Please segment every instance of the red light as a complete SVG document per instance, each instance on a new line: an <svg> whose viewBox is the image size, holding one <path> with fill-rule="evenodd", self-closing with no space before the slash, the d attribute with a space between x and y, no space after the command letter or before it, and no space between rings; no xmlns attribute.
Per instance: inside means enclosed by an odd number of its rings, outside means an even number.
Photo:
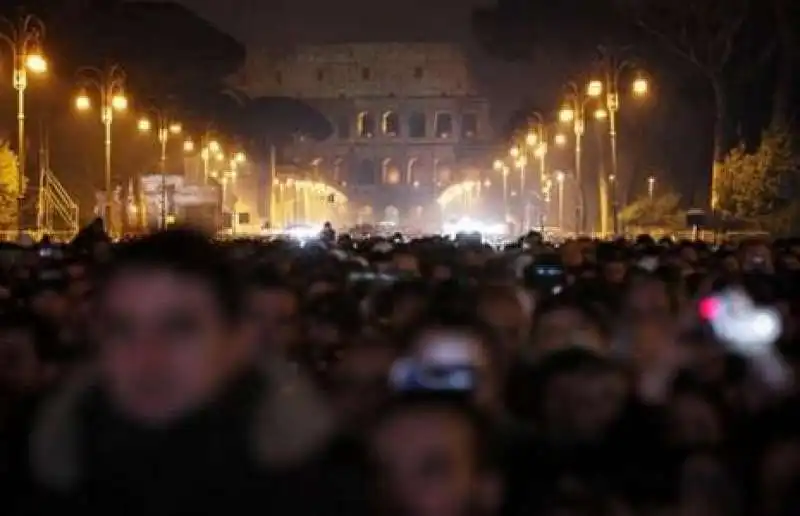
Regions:
<svg viewBox="0 0 800 516"><path fill-rule="evenodd" d="M706 320L710 320L715 318L719 312L721 304L720 300L716 298L712 297L708 297L703 299L699 302L698 309L699 314L702 319Z"/></svg>

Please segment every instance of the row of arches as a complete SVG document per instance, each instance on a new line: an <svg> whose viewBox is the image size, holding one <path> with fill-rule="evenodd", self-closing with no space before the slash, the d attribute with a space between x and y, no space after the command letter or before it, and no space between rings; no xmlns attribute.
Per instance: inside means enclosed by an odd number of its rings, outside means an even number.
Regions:
<svg viewBox="0 0 800 516"><path fill-rule="evenodd" d="M425 138L429 136L428 117L424 112L413 112L408 115L404 125L400 115L394 111L386 111L378 115L368 111L363 111L357 114L356 123L356 136L360 138L372 138L378 135L389 137L406 136L410 138ZM441 111L434 114L433 132L432 136L444 139L450 138L455 134L456 128L455 116L451 112ZM472 138L478 135L478 118L476 113L465 113L461 115L460 126L462 138ZM337 134L340 139L347 139L351 137L351 127L349 118L341 117L337 124Z"/></svg>
<svg viewBox="0 0 800 516"><path fill-rule="evenodd" d="M446 183L452 180L452 164L434 159L432 174L426 174L420 158L412 157L404 164L390 158L381 160L363 159L358 162L353 179L354 183L358 185L367 186L382 184L395 185L405 184L417 187L433 181Z"/></svg>

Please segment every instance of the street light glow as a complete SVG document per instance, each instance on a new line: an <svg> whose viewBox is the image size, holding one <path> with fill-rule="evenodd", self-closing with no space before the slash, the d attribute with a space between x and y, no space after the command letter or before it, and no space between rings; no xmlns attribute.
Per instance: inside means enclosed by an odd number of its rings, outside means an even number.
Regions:
<svg viewBox="0 0 800 516"><path fill-rule="evenodd" d="M537 134L533 132L529 132L526 137L526 141L527 145L531 146L535 146L538 142L538 138Z"/></svg>
<svg viewBox="0 0 800 516"><path fill-rule="evenodd" d="M47 72L48 68L48 64L46 60L41 53L37 52L29 54L25 57L25 66L31 71L39 74Z"/></svg>
<svg viewBox="0 0 800 516"><path fill-rule="evenodd" d="M565 106L560 110L559 115L559 121L566 123L574 121L575 117L575 110L569 106Z"/></svg>
<svg viewBox="0 0 800 516"><path fill-rule="evenodd" d="M493 168L495 171L499 171L503 169L504 164L502 160L498 159L496 159L493 164Z"/></svg>
<svg viewBox="0 0 800 516"><path fill-rule="evenodd" d="M91 108L91 101L88 95L83 92L76 97L75 101L75 105L77 109L83 111L87 110Z"/></svg>
<svg viewBox="0 0 800 516"><path fill-rule="evenodd" d="M598 97L602 94L603 90L603 83L598 80L593 80L588 83L587 88L587 94L592 97Z"/></svg>
<svg viewBox="0 0 800 516"><path fill-rule="evenodd" d="M518 168L522 168L526 166L528 162L527 163L527 159L525 156L521 156L516 160L516 165Z"/></svg>
<svg viewBox="0 0 800 516"><path fill-rule="evenodd" d="M183 146L183 150L186 152L193 152L195 147L194 141L190 139L188 139L184 141Z"/></svg>
<svg viewBox="0 0 800 516"><path fill-rule="evenodd" d="M128 106L128 99L124 94L118 93L112 97L111 101L111 105L115 110L119 111L123 111L127 110Z"/></svg>
<svg viewBox="0 0 800 516"><path fill-rule="evenodd" d="M557 182L562 183L563 183L565 179L565 175L564 172L560 171L557 171L556 174L556 178Z"/></svg>
<svg viewBox="0 0 800 516"><path fill-rule="evenodd" d="M602 108L598 108L594 113L594 116L596 120L604 120L608 118L608 114L606 110Z"/></svg>
<svg viewBox="0 0 800 516"><path fill-rule="evenodd" d="M217 161L224 161L225 157L223 153L221 152L217 152L215 158L216 156Z"/></svg>
<svg viewBox="0 0 800 516"><path fill-rule="evenodd" d="M179 135L182 131L182 125L179 123L172 123L169 127L169 132L174 135Z"/></svg>
<svg viewBox="0 0 800 516"><path fill-rule="evenodd" d="M558 146L565 146L567 143L567 137L563 134L560 133L555 135L554 139L554 143Z"/></svg>
<svg viewBox="0 0 800 516"><path fill-rule="evenodd" d="M137 127L140 132L149 132L151 129L151 123L149 119L145 118L141 118L137 123Z"/></svg>
<svg viewBox="0 0 800 516"><path fill-rule="evenodd" d="M543 144L541 144L535 149L534 154L537 158L541 159L545 157L547 150L546 146Z"/></svg>
<svg viewBox="0 0 800 516"><path fill-rule="evenodd" d="M643 77L639 77L633 81L633 91L636 96L643 96L647 94L649 89L649 84L647 80Z"/></svg>
<svg viewBox="0 0 800 516"><path fill-rule="evenodd" d="M208 147L211 152L215 153L219 153L221 149L220 143L215 140L213 140L209 142Z"/></svg>
<svg viewBox="0 0 800 516"><path fill-rule="evenodd" d="M520 155L520 150L517 146L513 146L509 151L510 156L513 158L518 158Z"/></svg>
<svg viewBox="0 0 800 516"><path fill-rule="evenodd" d="M245 153L240 151L235 154L234 158L234 162L239 164L247 162L246 161L246 157Z"/></svg>

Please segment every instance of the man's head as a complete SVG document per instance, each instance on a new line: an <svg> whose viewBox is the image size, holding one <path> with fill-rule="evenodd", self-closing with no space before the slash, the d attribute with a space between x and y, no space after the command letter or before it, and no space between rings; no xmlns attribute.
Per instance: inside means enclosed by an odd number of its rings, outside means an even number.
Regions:
<svg viewBox="0 0 800 516"><path fill-rule="evenodd" d="M273 354L284 355L290 354L296 346L300 337L299 330L299 319L300 301L298 296L288 283L282 280L278 275L265 271L261 271L251 277L248 285L247 312L258 330L256 335L258 351L269 355Z"/></svg>
<svg viewBox="0 0 800 516"><path fill-rule="evenodd" d="M380 414L370 442L370 450L377 467L377 478L382 486L383 502L392 513L417 516L455 516L490 513L496 508L497 480L493 474L489 431L485 420L473 409L450 400L424 397L397 400Z"/></svg>
<svg viewBox="0 0 800 516"><path fill-rule="evenodd" d="M99 346L99 360L105 388L112 402L123 414L144 424L165 424L201 406L215 396L242 363L246 346L242 322L243 295L235 274L220 250L203 235L186 230L174 230L153 235L121 246L97 288L96 336Z"/></svg>

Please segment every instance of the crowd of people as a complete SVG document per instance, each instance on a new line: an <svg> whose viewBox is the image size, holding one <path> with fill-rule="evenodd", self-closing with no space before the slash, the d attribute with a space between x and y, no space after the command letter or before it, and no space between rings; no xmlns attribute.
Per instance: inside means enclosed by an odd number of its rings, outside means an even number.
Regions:
<svg viewBox="0 0 800 516"><path fill-rule="evenodd" d="M800 414L794 372L800 365L798 333L800 241L751 241L715 246L697 242L572 240L553 246L534 233L498 249L473 236L353 239L328 231L308 242L277 239L220 242L188 229L175 229L121 242L111 242L100 233L84 234L69 245L0 246L0 512L12 515L83 514L154 516L243 514L413 516L727 516L731 515L786 516L800 514ZM727 341L764 324L746 321L724 339L708 320L708 299L734 288L755 305L779 314L779 332L762 346L782 373L777 382Z"/></svg>

